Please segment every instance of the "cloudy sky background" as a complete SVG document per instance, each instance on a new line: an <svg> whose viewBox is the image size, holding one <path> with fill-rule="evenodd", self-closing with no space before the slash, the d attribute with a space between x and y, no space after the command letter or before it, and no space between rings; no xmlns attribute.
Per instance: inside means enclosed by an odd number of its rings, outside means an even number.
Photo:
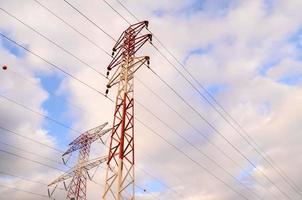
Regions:
<svg viewBox="0 0 302 200"><path fill-rule="evenodd" d="M149 43L139 54L151 56L151 68L181 95L195 110L191 109L147 68L141 68L135 81L136 116L156 133L136 121L137 199L227 200L232 199L302 199L302 179L300 167L302 163L301 129L302 107L302 2L298 0L248 0L244 1L230 0L188 0L136 1L121 1L138 19L149 20L150 29L194 76L219 102L256 142L262 151L274 161L274 167L268 164L199 94ZM67 148L68 143L82 132L107 121L112 124L114 106L109 100L82 84L52 67L40 59L17 47L1 36L0 43L0 65L8 65L8 70L0 72L0 199L14 199L31 200L47 198L26 193L21 190L47 195L47 185L62 172L22 158L23 157L63 170L68 170L61 163L61 152L29 140L31 139L63 151ZM100 91L105 91L106 79L7 14L3 9L21 20L104 74L111 58L42 7L35 0L11 1L0 0L0 32L23 45L64 70ZM38 0L44 5L110 54L114 41L82 17L62 0ZM102 0L69 0L72 4L84 13L116 40L128 24ZM154 44L203 95L207 95L155 39ZM91 182L88 188L88 200L100 199L103 187ZM108 0L109 4L130 22L135 23L135 19L115 0ZM107 154L107 150L99 144L94 144L91 158ZM24 106L48 116L73 129L69 129L24 108ZM100 168L95 176L95 181L103 185L104 168ZM286 178L290 178L289 185L276 170L276 166L286 173ZM206 124L197 113L203 116L217 129L218 133ZM55 194L58 199L64 199L65 191L57 190ZM115 98L115 88L111 88L109 96ZM241 134L239 126L232 124ZM161 101L158 96L164 100L171 108ZM181 114L180 118L172 109ZM232 120L224 114L227 121Z"/></svg>

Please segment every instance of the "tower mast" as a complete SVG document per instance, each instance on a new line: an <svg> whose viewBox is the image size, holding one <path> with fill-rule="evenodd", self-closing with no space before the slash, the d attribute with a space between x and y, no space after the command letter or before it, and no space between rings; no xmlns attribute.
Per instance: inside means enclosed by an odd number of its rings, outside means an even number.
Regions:
<svg viewBox="0 0 302 200"><path fill-rule="evenodd" d="M108 89L117 84L118 88L114 113L113 126L112 130L107 164L107 168L104 193L102 198L107 200L111 199L118 200L135 200L135 181L134 172L135 156L134 152L135 148L134 143L134 82L134 74L143 64L149 64L149 57L147 56L136 57L136 53L147 41L151 41L152 36L151 34L139 35L143 29L148 27L148 21L144 21L129 26L122 34L113 48L113 59L107 68L108 70L107 75L109 75L109 71L116 68L114 73L109 80L107 87L106 94L108 93Z"/></svg>
<svg viewBox="0 0 302 200"><path fill-rule="evenodd" d="M89 156L91 147L91 144L97 140L101 140L104 145L103 139L104 135L112 129L103 129L108 124L107 122L103 124L87 131L83 133L77 138L69 144L69 148L62 156L64 163L66 164L64 157L69 156L70 157L73 152L79 150L79 153L76 165L67 172L63 174L55 180L48 185L48 194L50 198L56 189L59 183L63 182L64 186L67 191L67 195L66 200L87 200L86 196L87 184L87 179L90 178L88 171L99 166L102 163L107 161L108 157L106 156L91 160L89 160ZM69 180L70 178L71 180L67 188L65 181ZM54 186L54 188L50 193L50 187Z"/></svg>

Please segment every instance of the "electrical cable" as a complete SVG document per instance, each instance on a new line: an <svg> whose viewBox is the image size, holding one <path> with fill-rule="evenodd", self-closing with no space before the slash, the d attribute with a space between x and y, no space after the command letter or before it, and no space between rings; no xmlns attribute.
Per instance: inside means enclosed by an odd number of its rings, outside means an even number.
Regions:
<svg viewBox="0 0 302 200"><path fill-rule="evenodd" d="M16 150L22 151L26 153L28 153L42 158L49 161L54 163L59 164L61 165L62 163L47 157L45 157L36 153L29 151L25 149L23 149L19 147L17 147L13 145L6 143L2 141L0 141L0 144L7 146L11 148L18 149Z"/></svg>
<svg viewBox="0 0 302 200"><path fill-rule="evenodd" d="M106 50L96 43L90 39L85 35L69 23L67 21L60 17L55 13L39 1L37 0L32 0L34 1L47 11L62 22L63 23L84 38L89 42L92 44L104 53L108 55L110 58L111 56Z"/></svg>
<svg viewBox="0 0 302 200"><path fill-rule="evenodd" d="M263 170L257 168L254 163L249 160L236 146L235 150L254 167L266 178L269 182L277 188L280 193L284 195L287 199L291 199L288 195L288 194L281 190L281 189L277 184L272 181L272 179L265 174L264 174ZM178 70L176 66L172 63L171 62L156 46L152 45L159 53L174 69L178 71L183 78L188 81L193 88L200 93L198 89ZM96 25L96 23L94 22L85 15L83 13L73 6L68 2L68 4L72 7L84 17L93 24ZM216 132L217 128L213 129L214 126L207 121L203 116L202 118L205 122L207 124ZM225 135L224 137L223 135L223 139L226 139ZM235 146L232 144L231 146L234 148ZM157 73L156 75L159 77L159 76ZM199 115L200 116L201 116L200 112ZM228 140L227 143L229 143L230 144ZM103 28L102 31L104 32ZM221 135L222 137L222 134L218 134ZM301 195L300 193L297 194ZM65 2L67 1L65 0L64 0ZM168 83L166 82L165 82L166 84ZM107 34L109 35L108 32ZM175 91L174 89L173 91ZM154 74L154 71L153 72Z"/></svg>
<svg viewBox="0 0 302 200"><path fill-rule="evenodd" d="M256 142L247 132L239 122L228 112L227 111L221 103L219 103L217 99L207 90L205 86L201 83L195 78L184 65L184 64L179 61L176 57L163 43L160 39L149 30L149 32L153 35L155 39L168 53L186 72L202 89L225 114L230 118L232 122L236 124L243 133L242 135L239 131L239 130L234 127L228 119L218 110L217 109L208 98L201 93L200 93L198 89L194 89L205 99L205 101L209 103L222 118L238 133L253 149L256 152L275 170L288 185L301 196L301 190L289 176L281 169L275 164L271 157L263 152L260 151L262 151L260 147ZM119 0L115 0L136 20L139 21L139 19L125 6Z"/></svg>
<svg viewBox="0 0 302 200"><path fill-rule="evenodd" d="M36 196L42 197L45 198L49 199L47 198L50 198L46 195L43 195L33 192L21 189L14 187L9 187L5 185L0 184L0 187L5 188L12 190L13 190L29 194Z"/></svg>
<svg viewBox="0 0 302 200"><path fill-rule="evenodd" d="M25 26L37 34L41 37L43 38L54 45L58 48L65 52L65 53L69 55L84 65L91 69L98 74L104 77L105 78L107 78L104 74L97 70L96 67L94 67L89 64L81 59L77 56L72 53L49 38L45 36L45 35L38 31L34 28L18 18L14 15L6 10L0 7L0 11L1 10L9 16Z"/></svg>
<svg viewBox="0 0 302 200"><path fill-rule="evenodd" d="M37 57L38 57L44 61L52 66L53 66L57 69L62 69L61 68L57 66L48 61L44 58L40 56L32 51L31 51L20 44L11 39L4 35L5 34L0 33L0 35L1 35L5 38L12 42L18 46L29 52ZM60 122L45 115L48 120L48 118L52 121L58 124L60 124ZM26 109L33 112L34 112L39 115L42 116L44 115L40 113L31 109ZM2 95L0 95L1 96L5 98L7 100L12 101L10 102L15 102L15 101L6 97ZM92 87L86 83L82 81L83 83L84 84L90 88ZM16 102L18 104L16 105L20 104L18 105L25 108L27 108L23 105ZM213 176L213 177L220 181L223 179L218 178L220 179L215 178L218 176ZM236 191L237 194L241 196L241 193L238 193L237 191L233 189L233 191ZM69 128L65 126L67 125L62 124L64 127ZM100 93L96 88L95 90L99 93ZM227 183L223 181L222 183L224 184ZM110 98L111 102L113 102L112 98L111 100ZM229 188L231 186L227 184ZM75 131L79 133L81 132L77 131ZM196 160L195 163L197 162L198 163ZM70 76L73 77L75 76ZM63 70L59 70L61 71ZM106 98L108 98L107 96ZM209 171L208 169L207 171Z"/></svg>
<svg viewBox="0 0 302 200"><path fill-rule="evenodd" d="M97 24L93 21L87 16L83 13L77 8L68 1L66 0L62 0L66 3L72 8L76 11L87 20L89 21L102 32L106 35L112 40L116 42L116 40L102 28Z"/></svg>

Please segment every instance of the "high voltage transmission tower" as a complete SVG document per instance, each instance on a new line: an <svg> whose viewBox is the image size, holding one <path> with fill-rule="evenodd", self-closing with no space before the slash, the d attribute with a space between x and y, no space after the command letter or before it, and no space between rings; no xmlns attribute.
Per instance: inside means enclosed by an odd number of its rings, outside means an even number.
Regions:
<svg viewBox="0 0 302 200"><path fill-rule="evenodd" d="M108 123L106 123L87 131L82 134L72 142L69 144L69 148L62 156L63 160L65 164L64 156L68 156L70 157L73 152L79 150L78 160L76 166L72 168L67 172L62 175L48 185L48 187L54 186L53 191L48 190L49 197L51 197L56 189L59 183L63 182L64 186L67 191L67 195L66 200L87 200L86 196L87 182L87 178L91 179L88 171L99 166L102 163L107 161L107 156L102 157L91 160L89 160L89 156L91 148L91 144L97 140L100 140L104 144L102 137L111 130L111 128L103 130ZM65 181L71 178L72 179L67 187Z"/></svg>
<svg viewBox="0 0 302 200"><path fill-rule="evenodd" d="M121 35L113 48L113 59L107 68L108 70L107 74L109 77L109 71L115 69L114 73L109 80L107 87L106 94L108 94L108 89L117 84L118 88L114 113L113 126L112 130L108 157L106 174L105 187L102 199L127 200L134 200L135 198L134 154L134 84L134 73L143 65L149 65L149 56L142 56L138 57L135 55L140 48L148 41L152 40L152 34L143 34L139 36L143 29L148 29L148 21L144 21L129 26Z"/></svg>

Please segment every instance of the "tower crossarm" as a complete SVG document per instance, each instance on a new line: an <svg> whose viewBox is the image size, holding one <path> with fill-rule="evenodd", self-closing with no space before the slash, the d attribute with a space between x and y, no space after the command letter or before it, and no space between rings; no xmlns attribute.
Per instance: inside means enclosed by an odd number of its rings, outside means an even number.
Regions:
<svg viewBox="0 0 302 200"><path fill-rule="evenodd" d="M80 142L85 135L89 135L94 134L101 131L107 124L108 126L108 122L107 122L103 123L103 124L89 130L83 133L69 144L70 145L72 145Z"/></svg>
<svg viewBox="0 0 302 200"><path fill-rule="evenodd" d="M90 144L99 139L104 143L102 139L101 138L107 133L112 130L111 129L111 128L103 130L102 130L108 123L106 122L105 124L101 125L90 130L82 134L72 142L69 144L70 146L69 148L62 156L68 155L69 154L84 147L86 145Z"/></svg>
<svg viewBox="0 0 302 200"><path fill-rule="evenodd" d="M130 48L128 44L127 47L123 44L119 45L118 51L117 52L110 63L107 68L108 72L110 71L121 64L124 60L123 54L126 47L127 48L133 49L133 54L135 54L147 41L151 41L152 39L152 34L146 34L139 37L135 38L134 37L132 44L131 42ZM114 48L113 50L113 55L116 50ZM109 75L109 73L106 74Z"/></svg>
<svg viewBox="0 0 302 200"><path fill-rule="evenodd" d="M128 30L130 29L134 31L133 37L134 35L135 39L136 37L144 28L148 28L148 26L149 22L147 21L141 21L143 22L139 22L135 24L130 25L128 28L128 29L123 32L120 36L113 48L113 52L117 51L123 47L123 41L125 37L126 34L127 36L127 30Z"/></svg>
<svg viewBox="0 0 302 200"><path fill-rule="evenodd" d="M133 64L132 62L131 66L133 69L134 70L127 74L129 75L128 76L127 79L130 80L132 79L134 74L141 66L145 64L149 64L149 57L147 56L143 56L141 57L137 57L133 59ZM121 75L122 71L122 66L120 66L115 72L110 79L107 85L108 88L110 88L115 85L119 83L120 79L119 79Z"/></svg>
<svg viewBox="0 0 302 200"><path fill-rule="evenodd" d="M81 171L84 170L88 175L88 171L93 169L97 167L108 160L108 156L101 156L103 157L99 157L80 164L72 168L65 173L60 176L49 184L48 183L48 188L54 186L55 184L55 187L52 192L49 192L49 196L51 196L59 183L64 182L64 186L66 187L65 181L73 177L74 177L77 172L77 171Z"/></svg>

